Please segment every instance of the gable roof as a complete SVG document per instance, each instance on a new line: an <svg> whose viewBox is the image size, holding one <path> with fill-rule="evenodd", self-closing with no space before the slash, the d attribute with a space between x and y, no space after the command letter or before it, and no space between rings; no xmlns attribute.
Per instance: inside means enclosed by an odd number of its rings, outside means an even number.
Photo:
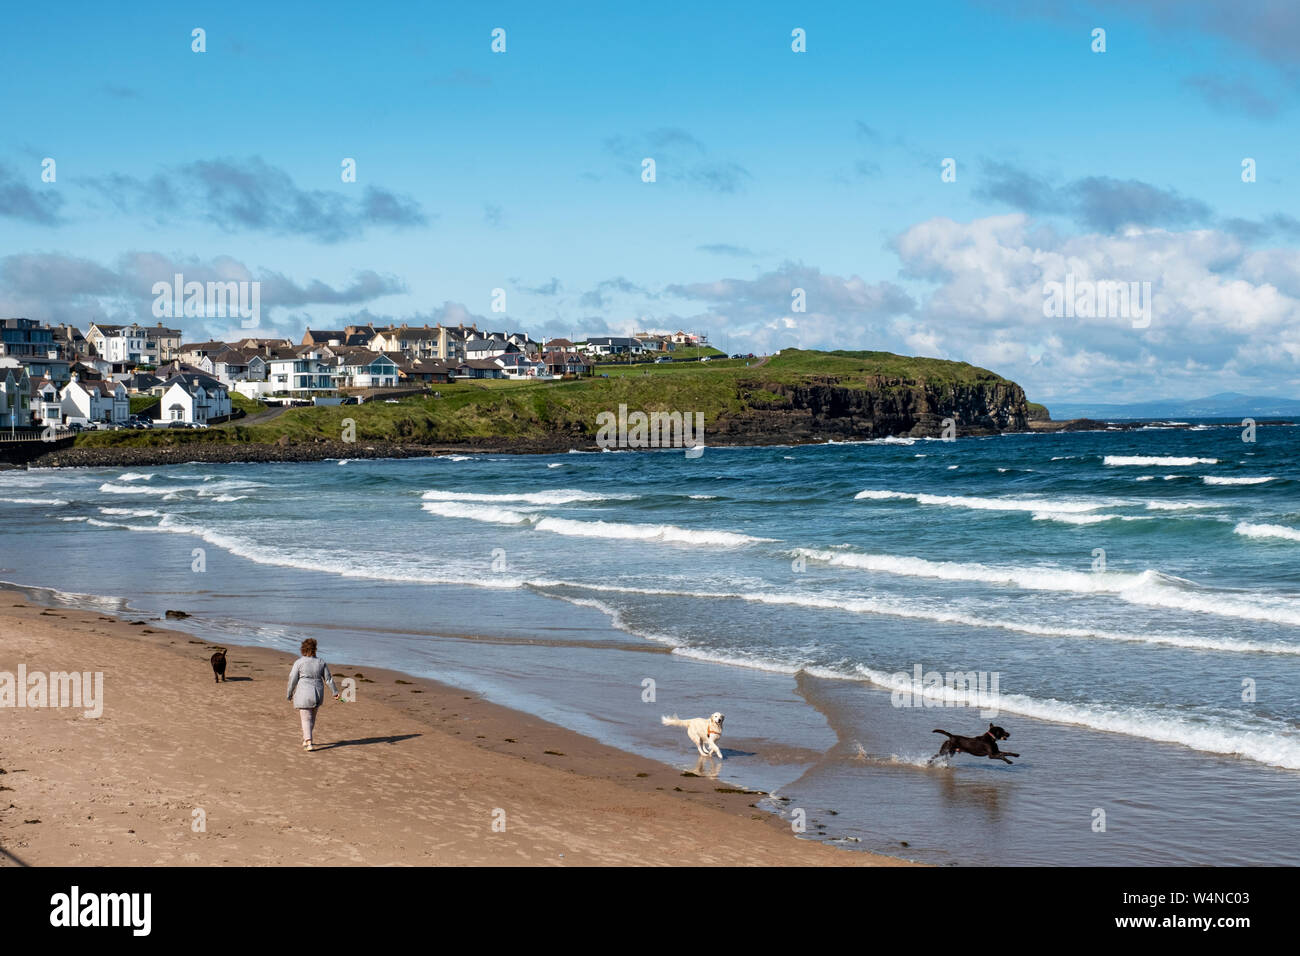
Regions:
<svg viewBox="0 0 1300 956"><path fill-rule="evenodd" d="M163 383L165 390L169 390L175 385L179 385L188 393L193 395L195 387L201 387L206 391L225 390L225 386L216 379L201 372L191 372L174 376Z"/></svg>

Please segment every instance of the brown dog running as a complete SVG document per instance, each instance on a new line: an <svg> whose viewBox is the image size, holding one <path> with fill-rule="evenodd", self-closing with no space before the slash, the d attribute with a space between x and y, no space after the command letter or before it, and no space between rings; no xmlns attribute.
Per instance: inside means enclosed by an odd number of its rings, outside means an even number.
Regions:
<svg viewBox="0 0 1300 956"><path fill-rule="evenodd" d="M962 753L1002 760L1009 764L1013 763L1007 756L1020 757L1018 753L1000 751L995 741L1008 739L1010 735L1005 729L990 723L988 731L977 737L957 736L943 730L937 729L932 732L943 734L948 737L932 761L941 757Z"/></svg>
<svg viewBox="0 0 1300 956"><path fill-rule="evenodd" d="M214 675L214 682L224 682L227 662L226 657L226 650L223 648L212 654L210 660Z"/></svg>

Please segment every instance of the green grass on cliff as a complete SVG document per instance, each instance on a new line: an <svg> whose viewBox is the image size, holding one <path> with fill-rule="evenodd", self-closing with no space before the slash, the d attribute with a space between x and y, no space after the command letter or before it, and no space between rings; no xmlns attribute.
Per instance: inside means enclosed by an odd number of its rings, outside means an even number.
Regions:
<svg viewBox="0 0 1300 956"><path fill-rule="evenodd" d="M808 383L853 388L907 387L923 383L932 386L1009 383L993 372L964 363L875 352L786 350L759 366L758 359L600 367L595 378L558 382L471 381L435 386L441 397L407 397L394 404L371 402L358 406L293 408L262 424L241 425L239 420L209 429L100 432L83 433L77 446L161 446L190 443L299 442L341 439L347 418L354 421L357 441L447 444L469 443L484 439L541 439L563 433L584 439L595 435L597 414L627 405L629 410L703 412L706 423L750 409L783 407L789 400L764 386Z"/></svg>

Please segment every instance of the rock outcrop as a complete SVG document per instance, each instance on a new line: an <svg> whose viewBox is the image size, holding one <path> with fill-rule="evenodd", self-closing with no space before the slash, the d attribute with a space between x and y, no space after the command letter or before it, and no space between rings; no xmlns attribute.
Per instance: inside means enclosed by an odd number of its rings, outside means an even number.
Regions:
<svg viewBox="0 0 1300 956"><path fill-rule="evenodd" d="M834 439L864 439L890 436L941 437L948 418L953 421L957 435L982 435L1027 430L1029 418L1025 394L1019 385L1004 381L970 384L947 383L931 387L928 383L896 379L876 379L862 385L845 386L833 380L792 384L761 383L742 391L745 408L741 412L722 417L710 427L710 439L750 440L754 443L785 443Z"/></svg>

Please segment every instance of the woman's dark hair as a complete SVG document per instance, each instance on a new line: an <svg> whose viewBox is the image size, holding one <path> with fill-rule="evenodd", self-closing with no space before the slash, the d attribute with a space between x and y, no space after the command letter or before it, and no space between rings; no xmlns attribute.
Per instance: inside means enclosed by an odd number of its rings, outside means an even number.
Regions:
<svg viewBox="0 0 1300 956"><path fill-rule="evenodd" d="M317 642L314 638L306 638L301 644L300 651L303 656L312 657L316 656Z"/></svg>

